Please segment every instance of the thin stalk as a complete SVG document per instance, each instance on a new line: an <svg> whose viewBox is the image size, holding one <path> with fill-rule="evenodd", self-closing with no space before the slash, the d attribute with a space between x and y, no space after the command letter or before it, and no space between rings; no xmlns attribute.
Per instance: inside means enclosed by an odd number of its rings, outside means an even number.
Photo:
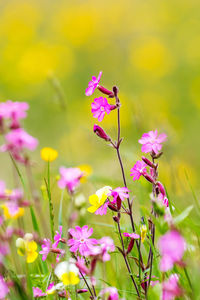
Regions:
<svg viewBox="0 0 200 300"><path fill-rule="evenodd" d="M92 299L96 299L95 298L91 289L86 279L81 271L79 270L80 273L82 278L83 278L84 281L91 295Z"/></svg>

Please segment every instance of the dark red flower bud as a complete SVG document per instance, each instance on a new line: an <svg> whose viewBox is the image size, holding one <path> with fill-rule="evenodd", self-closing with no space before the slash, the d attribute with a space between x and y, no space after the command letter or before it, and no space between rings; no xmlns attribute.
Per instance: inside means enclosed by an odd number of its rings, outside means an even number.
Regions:
<svg viewBox="0 0 200 300"><path fill-rule="evenodd" d="M119 218L117 216L113 216L113 220L117 223L119 223Z"/></svg>
<svg viewBox="0 0 200 300"><path fill-rule="evenodd" d="M146 173L143 174L143 175L149 182L154 183L155 183L153 177Z"/></svg>
<svg viewBox="0 0 200 300"><path fill-rule="evenodd" d="M98 85L98 87L99 91L100 91L104 94L108 95L110 97L108 98L113 98L114 96L113 92L109 90L102 86Z"/></svg>
<svg viewBox="0 0 200 300"><path fill-rule="evenodd" d="M116 201L117 203L117 209L120 210L121 208L121 204L122 202L120 197L118 196Z"/></svg>
<svg viewBox="0 0 200 300"><path fill-rule="evenodd" d="M93 128L94 133L100 137L101 138L105 140L106 141L111 141L111 139L105 132L101 127L95 124Z"/></svg>
<svg viewBox="0 0 200 300"><path fill-rule="evenodd" d="M155 164L148 159L146 157L142 156L142 160L149 166L153 168L157 167L156 166Z"/></svg>
<svg viewBox="0 0 200 300"><path fill-rule="evenodd" d="M129 254L131 251L134 245L134 239L131 239L130 244L129 242L128 248L126 254Z"/></svg>
<svg viewBox="0 0 200 300"><path fill-rule="evenodd" d="M118 208L114 205L110 203L109 202L108 206L111 210L117 212L118 210Z"/></svg>
<svg viewBox="0 0 200 300"><path fill-rule="evenodd" d="M78 289L77 292L79 294L88 292L88 290L86 289Z"/></svg>

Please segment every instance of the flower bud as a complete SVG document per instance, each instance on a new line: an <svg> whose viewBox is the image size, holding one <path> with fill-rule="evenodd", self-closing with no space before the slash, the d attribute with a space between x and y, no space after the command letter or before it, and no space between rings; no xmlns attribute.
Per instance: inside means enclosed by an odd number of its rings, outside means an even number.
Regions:
<svg viewBox="0 0 200 300"><path fill-rule="evenodd" d="M144 173L143 175L149 182L154 183L154 180L152 176L147 173Z"/></svg>
<svg viewBox="0 0 200 300"><path fill-rule="evenodd" d="M110 97L108 98L113 98L114 96L113 92L109 90L102 86L98 85L98 87L97 87L99 90L100 91L104 94L108 95Z"/></svg>
<svg viewBox="0 0 200 300"><path fill-rule="evenodd" d="M111 210L117 212L118 210L118 208L114 205L109 203L108 206Z"/></svg>
<svg viewBox="0 0 200 300"><path fill-rule="evenodd" d="M126 254L129 254L131 251L134 245L134 239L131 238L130 242L128 246L128 248Z"/></svg>
<svg viewBox="0 0 200 300"><path fill-rule="evenodd" d="M117 223L119 223L119 218L117 216L113 216L113 220Z"/></svg>
<svg viewBox="0 0 200 300"><path fill-rule="evenodd" d="M158 181L157 184L158 187L160 191L163 196L166 196L166 193L164 187L162 183Z"/></svg>
<svg viewBox="0 0 200 300"><path fill-rule="evenodd" d="M117 203L117 209L120 210L121 208L121 204L122 202L120 197L118 196L116 201Z"/></svg>
<svg viewBox="0 0 200 300"><path fill-rule="evenodd" d="M153 168L157 167L156 166L155 164L148 159L146 157L142 156L142 160L149 166Z"/></svg>
<svg viewBox="0 0 200 300"><path fill-rule="evenodd" d="M101 127L95 124L93 128L94 133L98 136L106 141L111 141L111 139L105 132Z"/></svg>
<svg viewBox="0 0 200 300"><path fill-rule="evenodd" d="M84 293L89 291L86 289L78 289L77 292L79 294Z"/></svg>

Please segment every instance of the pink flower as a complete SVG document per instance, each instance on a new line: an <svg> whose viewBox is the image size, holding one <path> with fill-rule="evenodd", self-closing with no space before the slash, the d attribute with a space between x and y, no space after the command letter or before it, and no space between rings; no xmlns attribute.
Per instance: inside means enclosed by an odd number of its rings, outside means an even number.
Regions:
<svg viewBox="0 0 200 300"><path fill-rule="evenodd" d="M103 205L98 208L95 212L96 215L102 215L100 216L105 215L107 214L107 210L109 202L107 200Z"/></svg>
<svg viewBox="0 0 200 300"><path fill-rule="evenodd" d="M70 168L60 167L59 171L61 176L60 180L58 182L58 186L62 189L68 188L69 192L73 192L78 185L79 185L80 181L80 180L84 174L83 173L79 168Z"/></svg>
<svg viewBox="0 0 200 300"><path fill-rule="evenodd" d="M127 193L131 192L127 189L129 188L123 187L118 187L112 190L111 191L108 195L108 196L112 196L113 198L113 199L112 203L116 203L117 201L118 196L123 202L126 199L124 198L129 198L129 194Z"/></svg>
<svg viewBox="0 0 200 300"><path fill-rule="evenodd" d="M185 248L185 241L184 239L177 230L171 230L161 237L158 243L158 245L160 252L161 256L162 256L160 264L160 269L163 273L173 268L174 263L181 263Z"/></svg>
<svg viewBox="0 0 200 300"><path fill-rule="evenodd" d="M50 239L44 239L43 242L42 246L40 247L42 247L42 251L41 251L38 253L42 254L42 260L45 261L48 255L51 250L51 243Z"/></svg>
<svg viewBox="0 0 200 300"><path fill-rule="evenodd" d="M114 287L108 287L106 288L101 291L100 292L100 296L106 296L106 299L109 300L119 300L119 297L117 289Z"/></svg>
<svg viewBox="0 0 200 300"><path fill-rule="evenodd" d="M0 103L0 116L1 118L10 119L12 120L12 123L10 127L13 129L20 127L19 120L19 119L23 119L27 116L26 112L29 108L29 107L28 103L24 102L14 102L10 100L7 101L2 103Z"/></svg>
<svg viewBox="0 0 200 300"><path fill-rule="evenodd" d="M111 260L110 259L110 254L107 252L113 252L115 250L115 246L113 240L109 237L104 237L100 239L99 242L101 248L102 254L102 260L103 262Z"/></svg>
<svg viewBox="0 0 200 300"><path fill-rule="evenodd" d="M177 274L173 274L169 277L168 281L163 282L162 287L162 300L172 300L176 298L176 297L180 297L182 295L182 291L179 286L178 283L179 278Z"/></svg>
<svg viewBox="0 0 200 300"><path fill-rule="evenodd" d="M98 120L100 123L103 119L105 115L105 113L109 114L111 109L111 105L108 102L106 98L100 97L99 98L95 98L91 105L92 107L91 111L93 115L93 117L98 119Z"/></svg>
<svg viewBox="0 0 200 300"><path fill-rule="evenodd" d="M92 248L98 243L96 239L89 239L93 232L93 228L90 228L88 231L88 226L86 225L85 224L82 228L78 226L76 226L74 230L72 227L69 231L70 235L74 238L69 239L68 242L68 246L70 246L70 251L75 253L75 252L79 250L80 254L84 256L87 255L87 254L90 250Z"/></svg>
<svg viewBox="0 0 200 300"><path fill-rule="evenodd" d="M167 135L163 133L158 136L158 133L156 129L155 131L151 131L143 134L141 139L139 139L138 143L142 144L142 152L147 153L151 152L153 151L156 155L162 148L162 142L166 141Z"/></svg>
<svg viewBox="0 0 200 300"><path fill-rule="evenodd" d="M142 161L137 161L136 163L131 170L131 172L130 176L133 176L133 181L138 180L139 180L140 176L146 174L147 172L146 167L148 166Z"/></svg>
<svg viewBox="0 0 200 300"><path fill-rule="evenodd" d="M9 292L9 289L2 275L0 275L0 299L4 300Z"/></svg>
<svg viewBox="0 0 200 300"><path fill-rule="evenodd" d="M27 133L27 132L20 128L13 130L10 132L5 136L6 142L6 144L1 147L1 151L3 152L6 151L10 151L14 158L19 161L24 162L25 162L23 157L20 155L23 153L21 153L24 149L28 149L32 151L36 148L38 144L38 140L33 137Z"/></svg>
<svg viewBox="0 0 200 300"><path fill-rule="evenodd" d="M33 287L33 297L36 298L42 297L48 295L45 293L43 293L43 291L37 287Z"/></svg>
<svg viewBox="0 0 200 300"><path fill-rule="evenodd" d="M102 75L102 72L100 72L98 76L98 78L97 78L94 76L92 76L92 82L91 80L88 84L88 87L85 92L86 97L87 96L91 96L93 94L99 83Z"/></svg>
<svg viewBox="0 0 200 300"><path fill-rule="evenodd" d="M124 236L129 237L132 239L140 239L140 236L138 234L134 233L128 233L127 232L123 233Z"/></svg>
<svg viewBox="0 0 200 300"><path fill-rule="evenodd" d="M62 226L59 226L59 231L56 231L56 235L54 237L55 242L52 246L53 248L57 248L58 245L62 237Z"/></svg>

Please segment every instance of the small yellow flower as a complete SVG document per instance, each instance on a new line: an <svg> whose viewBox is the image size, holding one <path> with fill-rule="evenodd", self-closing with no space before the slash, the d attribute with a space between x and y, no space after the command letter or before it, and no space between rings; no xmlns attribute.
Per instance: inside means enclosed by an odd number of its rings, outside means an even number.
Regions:
<svg viewBox="0 0 200 300"><path fill-rule="evenodd" d="M62 262L57 265L54 272L55 272L56 276L61 280L63 284L67 286L68 285L74 285L78 284L80 280L78 275L79 273L78 268L74 265L76 264L68 262L64 261L66 262Z"/></svg>
<svg viewBox="0 0 200 300"><path fill-rule="evenodd" d="M55 149L48 147L44 147L46 148L42 148L40 152L40 153L42 160L51 162L55 160L57 158L58 154L58 153Z"/></svg>
<svg viewBox="0 0 200 300"><path fill-rule="evenodd" d="M91 166L86 164L84 164L77 167L83 172L83 176L81 177L80 182L82 183L86 182L88 176L89 177L92 173L93 171Z"/></svg>
<svg viewBox="0 0 200 300"><path fill-rule="evenodd" d="M146 237L147 232L147 228L145 224L143 224L140 229L141 233L141 242L143 243Z"/></svg>
<svg viewBox="0 0 200 300"><path fill-rule="evenodd" d="M89 197L89 201L91 205L87 210L92 213L96 212L104 203L108 197L107 195L110 191L112 188L110 186L106 186L102 188L96 191L97 192Z"/></svg>
<svg viewBox="0 0 200 300"><path fill-rule="evenodd" d="M27 234L23 237L25 238L18 238L16 241L17 253L21 256L26 256L26 259L27 263L31 263L35 261L36 260L38 256L37 249L37 243L31 239L33 238L32 234Z"/></svg>
<svg viewBox="0 0 200 300"><path fill-rule="evenodd" d="M5 204L3 204L4 205L1 205L2 210L3 208L3 212L5 219L12 219L14 220L24 215L24 208L20 207L16 208L18 209L12 210L13 209Z"/></svg>

